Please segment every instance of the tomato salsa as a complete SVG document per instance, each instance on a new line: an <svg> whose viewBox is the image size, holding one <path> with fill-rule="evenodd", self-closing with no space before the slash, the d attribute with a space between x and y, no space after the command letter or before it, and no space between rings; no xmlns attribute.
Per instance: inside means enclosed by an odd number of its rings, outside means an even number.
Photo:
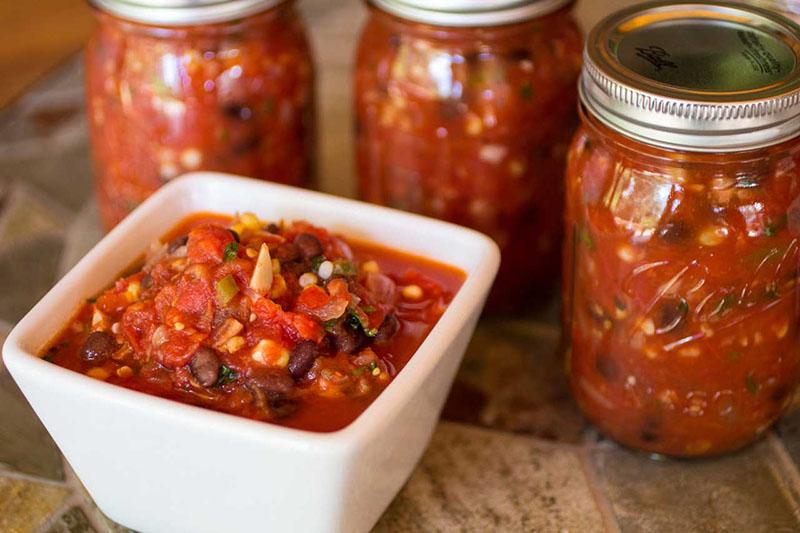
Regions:
<svg viewBox="0 0 800 533"><path fill-rule="evenodd" d="M652 452L680 456L716 455L745 445L762 435L790 404L800 377L800 286L800 30L783 18L742 5L651 3L632 7L606 18L590 35L581 87L582 125L575 137L568 158L564 305L571 387L580 406L601 431L628 446Z"/></svg>
<svg viewBox="0 0 800 533"><path fill-rule="evenodd" d="M42 355L51 362L101 380L162 397L245 417L311 431L326 432L341 429L357 418L404 367L435 324L463 282L464 274L457 269L370 243L344 238L304 221L265 223L249 212L235 218L201 213L186 220L149 249L143 266L117 280L113 286L86 303Z"/></svg>
<svg viewBox="0 0 800 533"><path fill-rule="evenodd" d="M518 14L512 23L466 27L428 24L401 18L382 10L394 2L370 4L370 16L361 36L355 74L356 143L360 193L363 199L472 227L492 237L501 248L503 262L487 306L492 311L516 311L531 305L532 295L547 292L557 276L562 230L560 213L563 202L563 173L568 145L578 120L575 113L576 83L581 63L581 35L568 6L552 11L553 2L520 2L526 9L546 11L521 22ZM449 9L436 7L438 15ZM421 5L425 2L396 3Z"/></svg>
<svg viewBox="0 0 800 533"><path fill-rule="evenodd" d="M198 170L223 171L298 186L312 186L312 161L314 141L314 67L304 27L293 1L287 1L259 13L219 22L176 25L158 24L157 17L145 24L95 9L97 24L86 53L87 103L96 178L98 204L103 224L109 229L163 184L182 173ZM172 11L203 9L195 1ZM159 7L138 8L146 14Z"/></svg>

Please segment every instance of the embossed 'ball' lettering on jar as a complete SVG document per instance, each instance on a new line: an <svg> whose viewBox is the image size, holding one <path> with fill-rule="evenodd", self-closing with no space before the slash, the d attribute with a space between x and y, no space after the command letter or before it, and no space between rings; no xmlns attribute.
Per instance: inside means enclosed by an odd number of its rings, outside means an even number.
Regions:
<svg viewBox="0 0 800 533"><path fill-rule="evenodd" d="M800 367L798 270L800 259L800 27L770 11L730 4L660 2L641 5L610 15L590 33L580 86L582 124L573 141L568 158L566 232L563 299L571 385L582 410L603 432L626 445L648 451L681 456L717 454L742 446L760 436L788 406L797 384Z"/></svg>
<svg viewBox="0 0 800 533"><path fill-rule="evenodd" d="M198 170L221 171L298 186L313 186L312 166L315 120L313 63L303 24L292 0L92 0L97 24L86 51L87 101L99 212L104 224L109 230L160 186L182 173Z"/></svg>
<svg viewBox="0 0 800 533"><path fill-rule="evenodd" d="M449 2L414 0L373 0L369 2L369 17L360 38L355 76L356 144L360 194L363 199L469 226L490 235L501 247L504 260L488 306L496 310L514 310L531 305L535 295L556 286L561 238L564 169L567 147L577 123L575 103L581 62L582 36L571 14L571 0L458 0Z"/></svg>

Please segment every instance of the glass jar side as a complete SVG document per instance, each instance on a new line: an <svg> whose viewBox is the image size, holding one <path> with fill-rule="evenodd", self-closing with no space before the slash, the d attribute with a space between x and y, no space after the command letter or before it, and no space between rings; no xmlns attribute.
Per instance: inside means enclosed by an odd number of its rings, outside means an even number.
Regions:
<svg viewBox="0 0 800 533"><path fill-rule="evenodd" d="M96 176L96 189L101 216L107 228L112 227L156 189L179 174L194 170L224 171L299 186L313 185L312 160L314 148L314 69L304 27L292 1L263 13L228 23L182 27L156 27L125 21L95 9L96 27L86 51L87 103Z"/></svg>
<svg viewBox="0 0 800 533"><path fill-rule="evenodd" d="M356 148L360 195L363 199L473 227L493 237L501 246L504 261L489 306L510 309L527 304L532 290L552 287L557 276L565 154L575 124L576 81L580 69L582 37L568 9L512 26L477 28L444 28L405 21L373 8L360 40L355 76Z"/></svg>
<svg viewBox="0 0 800 533"><path fill-rule="evenodd" d="M567 175L566 242L563 291L568 365L573 392L584 413L605 433L624 444L647 451L682 456L716 454L742 446L763 433L788 405L797 385L800 360L797 325L799 317L797 275L800 264L800 143L797 139L762 150L730 154L673 153L625 139L585 115L571 147Z"/></svg>

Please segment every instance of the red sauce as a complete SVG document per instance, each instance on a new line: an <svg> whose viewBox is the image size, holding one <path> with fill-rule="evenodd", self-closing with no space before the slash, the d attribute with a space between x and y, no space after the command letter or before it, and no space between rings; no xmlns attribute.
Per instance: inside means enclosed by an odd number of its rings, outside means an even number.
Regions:
<svg viewBox="0 0 800 533"><path fill-rule="evenodd" d="M207 408L305 430L327 432L343 428L360 415L410 360L462 284L465 274L454 268L367 242L346 240L305 222L265 224L248 213L237 219L205 213L189 218L165 236L162 243L152 249L143 267L119 279L112 287L81 307L74 319L42 355L53 363L124 387ZM253 280L265 280L263 265L269 264L272 280L266 287Z"/></svg>
<svg viewBox="0 0 800 533"><path fill-rule="evenodd" d="M151 26L124 20L96 10L97 25L86 52L88 114L96 175L96 188L101 217L107 228L113 226L165 182L182 173L195 170L221 171L299 186L311 186L314 133L313 65L304 27L291 0L265 12L231 22L179 27Z"/></svg>
<svg viewBox="0 0 800 533"><path fill-rule="evenodd" d="M558 274L564 170L567 147L577 121L575 113L576 85L581 64L582 38L568 8L521 23L496 27L460 28L427 25L397 18L373 7L360 39L355 76L355 93L357 165L362 199L446 220L477 229L493 238L502 248L502 264L488 306L497 310L514 310L530 305L532 293L551 290Z"/></svg>
<svg viewBox="0 0 800 533"><path fill-rule="evenodd" d="M567 234L564 295L567 338L571 341L569 366L573 391L584 412L604 432L624 444L649 451L682 456L716 454L742 446L764 432L786 408L797 385L800 360L797 323L800 313L798 285L800 221L800 143L796 140L760 150L722 154L671 152L626 139L586 115L570 151L567 187Z"/></svg>

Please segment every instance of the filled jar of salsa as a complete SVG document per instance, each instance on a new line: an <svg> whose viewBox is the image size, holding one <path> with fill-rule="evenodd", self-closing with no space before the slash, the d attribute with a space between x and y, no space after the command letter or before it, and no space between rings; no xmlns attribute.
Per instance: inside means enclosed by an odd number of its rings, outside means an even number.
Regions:
<svg viewBox="0 0 800 533"><path fill-rule="evenodd" d="M94 5L97 24L86 53L87 98L99 209L105 227L111 228L160 186L181 173L196 170L224 171L298 186L312 186L312 160L314 144L314 70L304 27L292 0L205 0L194 2L171 0L154 5L148 1L95 0Z"/></svg>
<svg viewBox="0 0 800 533"><path fill-rule="evenodd" d="M744 6L703 4L653 4L614 13L594 29L587 44L581 85L582 125L572 143L568 161L564 299L568 365L573 392L583 411L605 434L632 448L676 456L713 455L740 447L760 436L786 409L798 384L800 296L797 281L800 258L800 41L797 27L778 15Z"/></svg>
<svg viewBox="0 0 800 533"><path fill-rule="evenodd" d="M474 2L461 0L433 7L422 1L373 0L369 6L369 17L360 39L355 76L356 144L360 194L363 199L469 226L492 236L501 248L504 260L488 306L497 310L516 310L529 302L532 294L549 290L558 274L564 165L568 143L577 122L575 110L576 84L580 70L582 38L570 11L571 1Z"/></svg>

